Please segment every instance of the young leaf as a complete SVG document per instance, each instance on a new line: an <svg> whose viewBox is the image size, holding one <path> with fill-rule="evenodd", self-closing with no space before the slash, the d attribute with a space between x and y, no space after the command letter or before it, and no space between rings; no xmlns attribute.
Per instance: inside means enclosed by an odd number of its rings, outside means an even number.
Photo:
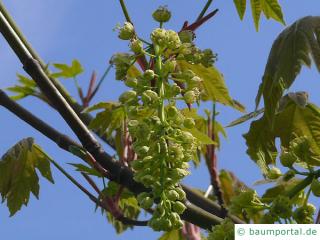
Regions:
<svg viewBox="0 0 320 240"><path fill-rule="evenodd" d="M85 111L88 112L100 109L103 109L103 111L99 112L95 117L90 123L89 128L96 130L102 133L105 133L109 138L113 132L114 131L122 127L122 123L125 117L125 113L123 108L119 103L113 102L106 102L104 103L99 103L93 106L86 109Z"/></svg>
<svg viewBox="0 0 320 240"><path fill-rule="evenodd" d="M118 204L120 210L124 216L130 219L137 219L140 213L140 208L138 204L138 202L134 195L129 190L125 189L124 188L121 192L120 197ZM110 181L107 186L101 193L102 194L98 197L101 199L108 198L113 198L118 194L119 194L120 185L114 182ZM125 225L121 222L115 219L115 218L111 213L107 212L107 218L109 222L113 225L116 230L117 233L119 234L123 232L129 228L132 228L132 226Z"/></svg>
<svg viewBox="0 0 320 240"><path fill-rule="evenodd" d="M262 108L260 109L255 111L244 115L241 117L233 121L226 126L227 127L232 127L238 125L247 121L258 116L262 113L264 112L264 108Z"/></svg>
<svg viewBox="0 0 320 240"><path fill-rule="evenodd" d="M37 87L35 82L31 79L19 74L17 74L19 84L17 84L12 87L8 87L7 90L17 94L17 95L10 97L15 100L19 100L26 97L32 95L36 95L40 93L37 91Z"/></svg>
<svg viewBox="0 0 320 240"><path fill-rule="evenodd" d="M90 175L98 177L103 177L97 170L91 167L81 164L77 164L69 163L71 165L75 167L76 169L76 171L83 172L87 174L88 175Z"/></svg>
<svg viewBox="0 0 320 240"><path fill-rule="evenodd" d="M27 205L29 200L30 194L31 192L37 199L39 196L39 179L36 170L37 168L42 176L46 178L50 182L54 183L51 173L49 161L46 154L42 151L40 147L35 144L33 138L27 138L20 141L10 149L2 157L0 163L0 192L3 202L6 201L10 212L10 216L12 216L21 209L22 205Z"/></svg>
<svg viewBox="0 0 320 240"><path fill-rule="evenodd" d="M191 64L185 61L178 61L179 67L180 65L181 70L191 70L198 76L203 80L203 86L210 100L221 103L225 105L230 106L240 111L243 111L234 101L230 96L227 88L224 81L223 76L215 67L209 67L207 68L200 64Z"/></svg>
<svg viewBox="0 0 320 240"><path fill-rule="evenodd" d="M283 18L283 15L281 7L278 2L278 0L250 0L252 15L254 22L256 30L258 31L259 27L259 23L261 15L263 12L267 19L271 18L285 25L285 22ZM239 16L242 21L245 14L247 1L245 0L233 0L234 4L237 10Z"/></svg>
<svg viewBox="0 0 320 240"><path fill-rule="evenodd" d="M278 2L278 0L262 0L262 9L264 13L267 18L267 19L272 18L281 23L285 25L285 22L283 18L283 14L281 8L281 7Z"/></svg>
<svg viewBox="0 0 320 240"><path fill-rule="evenodd" d="M314 105L309 103L305 107L301 107L298 103L291 99L289 99L284 109L275 116L274 126L272 130L268 124L265 116L251 123L250 129L248 133L244 135L248 148L247 153L265 172L267 165L274 164L277 154L277 150L275 144L275 139L280 138L281 142L281 146L288 148L290 141L297 137L307 137L309 143L311 148L309 154L308 152L309 157L303 160L311 165L320 166L320 159L316 156L320 156L320 109Z"/></svg>
<svg viewBox="0 0 320 240"><path fill-rule="evenodd" d="M135 65L131 65L128 70L127 73L127 77L130 77L135 78L141 75L141 73L137 68Z"/></svg>
<svg viewBox="0 0 320 240"><path fill-rule="evenodd" d="M252 15L254 21L255 27L258 32L259 29L259 23L262 10L261 1L262 0L250 0L251 5Z"/></svg>
<svg viewBox="0 0 320 240"><path fill-rule="evenodd" d="M320 27L320 17L316 17L308 16L297 21L281 33L274 42L271 50L269 56L262 81L259 88L259 91L256 98L256 107L258 107L261 97L263 96L265 107L265 115L270 125L272 126L274 120L275 114L278 109L279 102L285 90L289 88L293 83L297 76L300 72L303 65L310 67L312 58L319 72L320 70L320 43L319 39L320 33L319 29Z"/></svg>
<svg viewBox="0 0 320 240"><path fill-rule="evenodd" d="M184 239L181 235L180 231L178 230L173 230L169 232L165 232L158 240L182 240Z"/></svg>
<svg viewBox="0 0 320 240"><path fill-rule="evenodd" d="M267 173L267 164L274 164L277 154L277 149L275 143L275 137L266 123L266 119L263 117L258 120L252 122L250 128L249 132L242 136L245 138L248 149L247 148L247 153L251 158L251 159L255 161L261 169L263 173Z"/></svg>
<svg viewBox="0 0 320 240"><path fill-rule="evenodd" d="M320 109L313 104L307 104L304 108L299 106L296 102L292 101L287 104L284 110L277 115L276 120L275 129L274 131L281 140L281 145L284 147L288 147L291 140L297 137L302 136L307 137L310 144L311 148L309 155L320 155ZM320 160L316 157L312 157L304 159L307 163L311 165L320 166Z"/></svg>
<svg viewBox="0 0 320 240"><path fill-rule="evenodd" d="M78 75L82 73L84 71L82 66L78 60L73 60L71 66L66 65L68 64L64 64L56 63L52 65L59 70L61 71L50 75L53 77L72 78L74 78Z"/></svg>
<svg viewBox="0 0 320 240"><path fill-rule="evenodd" d="M239 16L242 21L246 10L246 0L235 0L233 1L235 5Z"/></svg>
<svg viewBox="0 0 320 240"><path fill-rule="evenodd" d="M194 136L192 137L194 137L202 144L208 145L212 144L216 144L216 142L215 142L206 134L200 131L195 128L191 128L193 129L182 129L189 132Z"/></svg>

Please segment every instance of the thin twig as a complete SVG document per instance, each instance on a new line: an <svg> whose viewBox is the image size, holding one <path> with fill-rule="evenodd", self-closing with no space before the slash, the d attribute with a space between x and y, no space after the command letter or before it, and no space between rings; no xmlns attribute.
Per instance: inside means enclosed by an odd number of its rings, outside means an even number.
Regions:
<svg viewBox="0 0 320 240"><path fill-rule="evenodd" d="M97 92L100 88L100 87L108 74L112 67L112 65L110 64L102 76L97 85L90 96L89 101L91 101L94 96L95 96Z"/></svg>
<svg viewBox="0 0 320 240"><path fill-rule="evenodd" d="M215 16L218 11L218 9L215 9L215 10L211 12L202 18L200 20L196 21L190 25L189 26L187 22L184 23L184 24L181 30L181 31L184 30L189 30L194 32L197 29L203 24L213 17L214 16Z"/></svg>
<svg viewBox="0 0 320 240"><path fill-rule="evenodd" d="M221 188L218 169L217 164L216 149L214 144L212 144L207 147L208 151L206 158L207 157L208 158L207 163L209 170L211 181L211 186L212 184L214 190L214 194L217 198L219 205L220 203L221 209L221 213L224 217L227 213L227 208L226 210L225 205ZM209 116L208 123L208 132L209 138L210 136L213 141L215 141L215 131L216 111L216 104L214 101L213 105L212 114L211 120Z"/></svg>
<svg viewBox="0 0 320 240"><path fill-rule="evenodd" d="M89 197L90 200L104 209L104 210L109 211L109 209L97 198L92 194L76 180L69 174L55 161L47 155L46 155L49 161L66 177L77 187L85 194ZM143 226L147 226L148 221L142 221L130 219L121 215L117 217L116 218L116 219L124 224L128 225ZM87 175L82 173L86 178L87 180L90 179L90 184L92 184L96 186L92 180ZM41 149L37 149L40 150L41 152Z"/></svg>
<svg viewBox="0 0 320 240"><path fill-rule="evenodd" d="M206 4L200 13L196 20L197 21L198 21L203 17L213 1L214 0L208 0Z"/></svg>
<svg viewBox="0 0 320 240"><path fill-rule="evenodd" d="M124 0L119 0L122 10L127 22L131 22L129 23L133 24L130 17L125 4Z"/></svg>
<svg viewBox="0 0 320 240"><path fill-rule="evenodd" d="M98 187L93 180L89 175L83 172L81 172L82 175L91 186L96 192L96 193L100 195L101 193L100 189Z"/></svg>

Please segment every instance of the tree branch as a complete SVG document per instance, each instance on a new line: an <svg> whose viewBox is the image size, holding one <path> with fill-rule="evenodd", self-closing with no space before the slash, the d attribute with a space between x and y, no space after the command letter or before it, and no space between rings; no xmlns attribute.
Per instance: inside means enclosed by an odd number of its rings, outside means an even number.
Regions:
<svg viewBox="0 0 320 240"><path fill-rule="evenodd" d="M36 117L7 96L4 91L0 90L0 104L21 119L39 131L53 141L64 150L69 151L71 146L76 146L81 148L82 146L61 133L54 129L46 123ZM188 207L182 217L185 220L201 227L202 228L211 229L212 225L219 223L222 219L206 212L209 211L215 213L219 216L221 210L219 206L213 202L196 193L190 187L183 186L183 188L186 192L188 200L193 203L188 203ZM110 179L126 187L135 194L145 191L149 191L145 187L138 183L134 182L132 173L129 168L123 167L118 164L116 165L123 170L119 171L119 175ZM242 223L242 221L234 217L233 220L237 223ZM201 208L194 205L195 204L202 207ZM116 161L112 159L111 161Z"/></svg>
<svg viewBox="0 0 320 240"><path fill-rule="evenodd" d="M28 52L31 57L38 61L40 65L43 70L48 72L46 64L44 62L27 40L6 9L1 0L0 3L0 14L2 14L1 19L6 22L6 24L9 28L11 33L6 36L11 39L9 40L17 43L24 52ZM83 107L74 100L60 82L56 78L49 77L50 80L73 109L85 124L88 126L92 119L92 117L89 113L82 113ZM114 144L110 142L107 138L98 134L100 138L113 148L115 148ZM18 56L22 54L21 50L18 48L12 50L14 50ZM104 79L105 75L104 73L102 80Z"/></svg>
<svg viewBox="0 0 320 240"><path fill-rule="evenodd" d="M37 83L39 87L52 103L75 133L83 145L103 167L111 173L115 178L113 180L126 187L133 192L137 194L148 190L142 185L133 181L133 173L127 168L122 166L105 152L103 150L100 145L77 115L63 97L48 77L41 66L33 57L18 36L14 31L0 10L0 31L6 39L11 47L15 52L24 66L26 70ZM6 102L9 110L11 106L14 113L35 128L42 132L64 149L68 151L69 147L68 144L74 145L74 141L70 142L68 138L62 134L56 135L58 132L49 130L48 126L43 121L41 126L37 127L38 121L32 114L31 120L22 118L27 116L16 112L17 109L16 103L8 102L8 100L12 101L2 91L2 102ZM199 209L192 204L188 204L188 208L183 215L184 219L201 227L210 229L212 225L219 223L222 220L211 214L207 213L199 207ZM30 118L30 113L26 115Z"/></svg>

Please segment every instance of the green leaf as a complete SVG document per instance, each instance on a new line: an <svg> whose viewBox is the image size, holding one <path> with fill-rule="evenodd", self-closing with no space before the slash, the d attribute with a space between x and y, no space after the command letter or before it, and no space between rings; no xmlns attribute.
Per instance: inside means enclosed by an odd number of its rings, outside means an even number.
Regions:
<svg viewBox="0 0 320 240"><path fill-rule="evenodd" d="M68 163L71 165L75 167L76 169L76 171L82 172L87 174L90 175L99 177L103 177L100 172L99 172L95 169L91 167L81 164Z"/></svg>
<svg viewBox="0 0 320 240"><path fill-rule="evenodd" d="M139 71L135 65L131 65L128 70L127 73L127 77L130 77L135 78L142 75L140 71Z"/></svg>
<svg viewBox="0 0 320 240"><path fill-rule="evenodd" d="M180 230L173 230L169 232L165 232L158 240L183 240L182 236L181 235Z"/></svg>
<svg viewBox="0 0 320 240"><path fill-rule="evenodd" d="M235 102L230 96L222 75L215 67L209 67L207 68L200 64L191 64L185 61L178 61L178 64L181 70L190 70L192 71L203 80L203 86L210 100L232 107L240 111L244 111Z"/></svg>
<svg viewBox="0 0 320 240"><path fill-rule="evenodd" d="M240 191L247 190L249 189L244 183L237 178L236 177L232 172L225 170L222 169L219 174L219 178L222 192L223 192L223 196L224 200L227 205L227 206L231 203L231 199L235 196L239 194Z"/></svg>
<svg viewBox="0 0 320 240"><path fill-rule="evenodd" d="M109 138L113 132L118 129L122 127L122 124L125 117L125 113L124 109L119 103L111 102L106 102L104 103L100 103L91 107L86 109L87 112L92 111L99 109L104 109L104 110L98 113L93 120L89 123L89 128L99 131L102 134L106 134Z"/></svg>
<svg viewBox="0 0 320 240"><path fill-rule="evenodd" d="M273 44L263 76L256 99L256 106L258 107L261 97L263 96L265 108L265 115L271 127L273 124L275 114L278 109L280 99L286 89L290 87L300 72L303 65L310 67L312 58L319 72L320 70L320 42L318 36L320 36L320 17L316 17L308 16L297 21L283 31L277 38Z"/></svg>
<svg viewBox="0 0 320 240"><path fill-rule="evenodd" d="M252 15L254 21L255 27L258 32L259 29L259 23L262 10L261 1L262 0L250 0L251 5Z"/></svg>
<svg viewBox="0 0 320 240"><path fill-rule="evenodd" d="M235 5L239 16L242 21L246 10L246 0L235 0L233 1Z"/></svg>
<svg viewBox="0 0 320 240"><path fill-rule="evenodd" d="M282 148L283 147L288 148L290 141L297 137L305 136L308 140L311 148L308 159L304 159L309 165L320 166L320 161L318 157L320 154L320 109L313 104L309 103L304 107L290 98L283 110L276 115L273 129L270 128L265 117L263 117L258 120L252 122L248 133L244 135L248 147L247 154L261 167L263 172L266 173L268 164L274 164L277 154L275 143L276 138L280 138Z"/></svg>
<svg viewBox="0 0 320 240"><path fill-rule="evenodd" d="M320 155L320 109L313 104L307 104L304 108L299 106L296 102L292 101L287 104L287 105L283 111L278 114L276 118L276 122L274 131L277 137L280 137L281 141L281 145L284 147L288 147L291 140L297 137L302 136L307 137L309 142L311 146L312 152L316 155ZM308 164L320 166L320 160L317 158L308 158Z"/></svg>
<svg viewBox="0 0 320 240"><path fill-rule="evenodd" d="M189 129L183 128L184 131L188 131L189 132L202 144L208 145L213 144L217 144L216 142L211 139L208 135L202 132L201 132L195 128Z"/></svg>
<svg viewBox="0 0 320 240"><path fill-rule="evenodd" d="M59 70L60 70L60 72L54 73L50 76L55 77L70 78L74 78L78 75L82 73L84 71L82 66L78 60L73 60L71 66L64 64L56 63L52 65Z"/></svg>
<svg viewBox="0 0 320 240"><path fill-rule="evenodd" d="M115 107L120 106L120 103L116 102L100 102L96 104L91 106L84 109L83 112L88 113L96 110L105 109L111 109Z"/></svg>
<svg viewBox="0 0 320 240"><path fill-rule="evenodd" d="M102 191L100 196L98 197L101 199L109 198L109 199L113 198L120 193L119 200L118 204L119 208L125 217L132 219L137 219L140 213L140 208L138 204L138 202L133 194L128 190L124 188L123 188L118 184L112 181L109 181L107 187ZM108 212L106 213L108 221L113 225L116 230L117 233L119 234L123 232L129 228L132 228L133 226L124 225L123 223L117 220L113 217L113 215Z"/></svg>
<svg viewBox="0 0 320 240"><path fill-rule="evenodd" d="M6 201L10 212L10 216L12 216L21 209L22 205L27 205L29 200L30 194L31 192L37 199L39 196L39 179L36 170L37 168L42 176L46 178L50 182L54 183L51 173L49 161L46 154L42 151L40 147L35 144L33 138L27 138L20 141L10 149L2 157L0 163L0 192L3 202Z"/></svg>
<svg viewBox="0 0 320 240"><path fill-rule="evenodd" d="M262 109L257 110L253 112L246 114L235 120L228 124L226 127L232 127L238 125L247 121L260 115L260 114L264 112L264 111L263 107Z"/></svg>
<svg viewBox="0 0 320 240"><path fill-rule="evenodd" d="M19 84L17 84L11 87L8 87L7 90L17 94L18 95L11 96L11 99L15 100L19 100L28 96L38 94L37 91L37 87L35 82L31 79L19 74L17 74Z"/></svg>
<svg viewBox="0 0 320 240"><path fill-rule="evenodd" d="M278 0L262 0L262 9L264 13L267 18L267 19L272 18L277 21L285 25L285 22L283 18L283 14L281 8L281 7L278 2Z"/></svg>
<svg viewBox="0 0 320 240"><path fill-rule="evenodd" d="M263 12L267 19L271 18L285 25L285 23L281 7L278 2L278 0L250 0L252 15L254 21L255 27L258 32L259 28L259 23L261 15ZM245 14L247 1L245 0L233 0L234 4L237 10L239 16L242 21Z"/></svg>
<svg viewBox="0 0 320 240"><path fill-rule="evenodd" d="M277 149L275 143L275 137L273 133L268 126L265 118L263 117L258 120L252 122L248 134L243 135L246 141L247 148L247 153L257 164L265 175L268 171L268 164L274 164L277 156Z"/></svg>

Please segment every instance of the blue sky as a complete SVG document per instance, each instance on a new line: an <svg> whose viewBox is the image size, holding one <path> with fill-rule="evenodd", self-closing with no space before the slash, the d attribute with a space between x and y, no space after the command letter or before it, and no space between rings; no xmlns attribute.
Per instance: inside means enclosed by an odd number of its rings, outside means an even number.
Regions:
<svg viewBox="0 0 320 240"><path fill-rule="evenodd" d="M4 3L34 47L46 62L60 62L69 63L75 58L81 62L86 70L79 80L86 87L91 73L95 69L100 75L104 71L111 56L115 52L127 51L127 43L119 41L116 33L112 30L116 24L124 21L118 1L92 1L60 0L31 0L25 1L5 0ZM115 231L99 213L94 213L94 205L58 172L53 168L55 186L41 180L40 200L31 199L27 208L24 209L11 219L5 205L0 205L0 226L1 236L9 240L28 239L76 239L81 240L97 238L114 239L155 239L159 234L142 227L116 237ZM197 32L197 44L202 48L211 48L220 55L216 65L223 74L232 96L244 104L250 112L254 107L254 100L272 42L284 27L278 23L262 19L259 33L255 31L249 10L241 23L238 17L232 1L215 0L213 7L221 9L215 18ZM151 13L158 5L168 5L173 14L172 20L165 28L180 29L184 20L194 21L205 1L193 0L150 1L140 0L138 1L128 1L128 8L137 30L140 35L147 38L151 30L158 25L152 21ZM249 124L227 129L228 139L223 141L222 148L218 155L220 168L224 168L232 171L250 186L261 177L258 169L245 153L246 149L242 135L248 130ZM0 107L0 155L22 138L32 136L54 159L62 164L77 161L72 156L59 149L50 141L5 110ZM0 42L0 88L5 88L14 84L16 80L15 73L22 73L21 65L1 37ZM319 14L320 4L319 0L293 0L287 1L281 0L286 21L289 25L300 17ZM32 99L24 99L21 104L58 129L73 136L60 117L43 103ZM319 74L312 68L303 70L292 89L309 91L311 102L320 104L319 91L320 87ZM108 77L95 101L115 100L125 87L119 82L115 81L112 72ZM185 180L190 185L204 189L208 186L209 180L206 168L202 166ZM241 115L234 110L218 105L219 114L218 119L225 125ZM72 81L62 80L69 90L74 93ZM81 177L73 172L74 177Z"/></svg>

